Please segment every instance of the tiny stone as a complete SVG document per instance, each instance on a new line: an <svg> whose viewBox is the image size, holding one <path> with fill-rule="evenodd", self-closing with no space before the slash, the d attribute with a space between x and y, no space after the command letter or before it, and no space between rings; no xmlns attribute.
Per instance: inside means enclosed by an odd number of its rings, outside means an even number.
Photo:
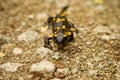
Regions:
<svg viewBox="0 0 120 80"><path fill-rule="evenodd" d="M33 19L34 17L34 15L33 14L26 16L30 19Z"/></svg>
<svg viewBox="0 0 120 80"><path fill-rule="evenodd" d="M87 45L90 45L92 43L90 42L86 42Z"/></svg>
<svg viewBox="0 0 120 80"><path fill-rule="evenodd" d="M57 60L61 58L59 57L61 57L59 52L57 52L51 57Z"/></svg>
<svg viewBox="0 0 120 80"><path fill-rule="evenodd" d="M105 26L99 25L97 27L93 29L94 32L99 33L111 33L111 30L107 27L109 26Z"/></svg>
<svg viewBox="0 0 120 80"><path fill-rule="evenodd" d="M18 80L24 80L23 77L19 77Z"/></svg>
<svg viewBox="0 0 120 80"><path fill-rule="evenodd" d="M55 70L56 69L55 64L52 63L47 60L43 60L43 61L36 63L32 65L31 66L30 70L31 72L38 71L36 72L41 72L46 75L53 74L53 73Z"/></svg>
<svg viewBox="0 0 120 80"><path fill-rule="evenodd" d="M67 5L69 1L67 0L58 0L60 1L56 1L57 7L60 8L61 8Z"/></svg>
<svg viewBox="0 0 120 80"><path fill-rule="evenodd" d="M110 36L106 35L102 35L104 36L101 36L101 39L106 41L110 40Z"/></svg>
<svg viewBox="0 0 120 80"><path fill-rule="evenodd" d="M53 51L49 49L44 47L41 47L37 49L36 54L40 55L41 57L42 58L43 58L49 54L47 53L53 54Z"/></svg>
<svg viewBox="0 0 120 80"><path fill-rule="evenodd" d="M26 76L30 79L34 76L32 75L31 75Z"/></svg>
<svg viewBox="0 0 120 80"><path fill-rule="evenodd" d="M0 64L0 68L1 68L7 71L12 72L18 71L17 70L18 68L24 65L20 63L16 63L10 62L12 63L8 62L6 63L5 63L1 65Z"/></svg>
<svg viewBox="0 0 120 80"><path fill-rule="evenodd" d="M85 5L89 7L93 5L93 2L91 0L87 0L85 4Z"/></svg>
<svg viewBox="0 0 120 80"><path fill-rule="evenodd" d="M101 11L105 10L105 6L101 5L99 5L94 9L97 11Z"/></svg>
<svg viewBox="0 0 120 80"><path fill-rule="evenodd" d="M62 69L57 69L57 72L64 73L62 74L66 74L70 71L69 70L68 68L64 68Z"/></svg>
<svg viewBox="0 0 120 80"><path fill-rule="evenodd" d="M5 53L0 52L0 58L5 56Z"/></svg>
<svg viewBox="0 0 120 80"><path fill-rule="evenodd" d="M39 12L36 16L37 21L38 20L45 19L47 16L48 15L44 12L40 13Z"/></svg>
<svg viewBox="0 0 120 80"><path fill-rule="evenodd" d="M58 78L53 78L55 79L51 79L54 80L62 80Z"/></svg>
<svg viewBox="0 0 120 80"><path fill-rule="evenodd" d="M55 76L57 78L62 79L66 77L66 75L62 73L56 73Z"/></svg>
<svg viewBox="0 0 120 80"><path fill-rule="evenodd" d="M78 69L76 68L74 68L71 70L72 74L76 74L74 73L78 72Z"/></svg>
<svg viewBox="0 0 120 80"><path fill-rule="evenodd" d="M18 36L17 39L20 41L28 42L35 41L38 37L39 39L39 34L35 31L27 31L23 33Z"/></svg>
<svg viewBox="0 0 120 80"><path fill-rule="evenodd" d="M108 50L104 50L105 53L110 51L108 51Z"/></svg>
<svg viewBox="0 0 120 80"><path fill-rule="evenodd" d="M22 54L23 52L24 51L20 48L14 48L13 50L13 54L17 55L18 54Z"/></svg>
<svg viewBox="0 0 120 80"><path fill-rule="evenodd" d="M91 75L95 74L96 72L97 74L97 70L90 70L89 73Z"/></svg>
<svg viewBox="0 0 120 80"><path fill-rule="evenodd" d="M82 58L87 58L86 55L82 55Z"/></svg>
<svg viewBox="0 0 120 80"><path fill-rule="evenodd" d="M21 24L23 26L27 25L26 24L26 23L22 21Z"/></svg>

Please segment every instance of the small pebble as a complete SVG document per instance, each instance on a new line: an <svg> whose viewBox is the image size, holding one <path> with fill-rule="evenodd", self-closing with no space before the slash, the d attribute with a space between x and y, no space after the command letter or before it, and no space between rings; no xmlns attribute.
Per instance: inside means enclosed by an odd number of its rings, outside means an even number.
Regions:
<svg viewBox="0 0 120 80"><path fill-rule="evenodd" d="M105 34L101 36L101 39L105 41L108 41L112 39L117 39L117 36L113 34L114 35L107 35Z"/></svg>
<svg viewBox="0 0 120 80"><path fill-rule="evenodd" d="M27 16L29 19L33 19L35 16L36 15L32 14Z"/></svg>
<svg viewBox="0 0 120 80"><path fill-rule="evenodd" d="M41 58L43 58L49 54L53 54L53 51L49 49L44 47L41 47L37 49L36 54L37 54L41 56Z"/></svg>
<svg viewBox="0 0 120 80"><path fill-rule="evenodd" d="M37 20L41 20L47 18L47 14L44 12L36 14L36 18Z"/></svg>
<svg viewBox="0 0 120 80"><path fill-rule="evenodd" d="M57 78L62 79L66 77L66 75L62 73L56 73L55 76Z"/></svg>
<svg viewBox="0 0 120 80"><path fill-rule="evenodd" d="M6 55L4 53L0 52L0 57L4 57Z"/></svg>
<svg viewBox="0 0 120 80"><path fill-rule="evenodd" d="M100 37L102 38L101 39L106 41L110 40L110 36L108 35L104 35Z"/></svg>
<svg viewBox="0 0 120 80"><path fill-rule="evenodd" d="M89 74L92 75L97 73L97 70L89 70Z"/></svg>
<svg viewBox="0 0 120 80"><path fill-rule="evenodd" d="M58 52L54 53L55 54L51 57L57 60L61 58L60 54L61 53Z"/></svg>
<svg viewBox="0 0 120 80"><path fill-rule="evenodd" d="M9 72L13 72L17 71L19 67L23 66L23 64L19 63L8 62L6 63L5 63L1 65L0 64L0 68L1 68Z"/></svg>
<svg viewBox="0 0 120 80"><path fill-rule="evenodd" d="M94 32L99 33L111 33L111 31L108 26L106 26L98 25L97 27L93 29Z"/></svg>
<svg viewBox="0 0 120 80"><path fill-rule="evenodd" d="M69 70L68 68L65 68L61 69L57 69L57 72L61 73L66 74L70 71Z"/></svg>
<svg viewBox="0 0 120 80"><path fill-rule="evenodd" d="M53 78L55 79L50 79L53 80L62 80L58 78Z"/></svg>
<svg viewBox="0 0 120 80"><path fill-rule="evenodd" d="M43 61L36 63L32 65L31 64L30 71L33 72L35 71L40 72L46 75L52 75L53 73L56 69L56 68L55 64L52 63L47 60L43 60Z"/></svg>
<svg viewBox="0 0 120 80"><path fill-rule="evenodd" d="M19 55L17 54L22 54L23 52L24 51L20 48L16 48L18 47L14 48L12 52L14 53L12 54Z"/></svg>
<svg viewBox="0 0 120 80"><path fill-rule="evenodd" d="M87 0L85 3L85 5L89 7L93 5L93 2L91 0Z"/></svg>
<svg viewBox="0 0 120 80"><path fill-rule="evenodd" d="M67 0L58 0L60 1L56 1L57 7L60 8L61 8L67 5L69 1Z"/></svg>
<svg viewBox="0 0 120 80"><path fill-rule="evenodd" d="M19 41L23 41L27 43L33 41L34 41L39 38L39 34L35 31L27 31L23 33L18 36L17 38Z"/></svg>
<svg viewBox="0 0 120 80"><path fill-rule="evenodd" d="M19 77L18 80L24 80L24 78L23 77Z"/></svg>
<svg viewBox="0 0 120 80"><path fill-rule="evenodd" d="M95 10L97 11L101 11L105 10L105 6L101 5L97 5L99 6L96 6Z"/></svg>
<svg viewBox="0 0 120 80"><path fill-rule="evenodd" d="M74 74L78 72L78 69L77 68L73 68L71 71L73 75Z"/></svg>

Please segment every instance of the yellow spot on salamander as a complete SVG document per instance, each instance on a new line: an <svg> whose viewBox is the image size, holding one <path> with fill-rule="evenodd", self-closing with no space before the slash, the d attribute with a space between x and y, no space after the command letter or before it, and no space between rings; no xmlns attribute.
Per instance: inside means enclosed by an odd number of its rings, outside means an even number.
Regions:
<svg viewBox="0 0 120 80"><path fill-rule="evenodd" d="M65 21L64 17L62 20L63 21Z"/></svg>
<svg viewBox="0 0 120 80"><path fill-rule="evenodd" d="M60 22L62 20L59 18L57 18L56 22Z"/></svg>
<svg viewBox="0 0 120 80"><path fill-rule="evenodd" d="M53 35L55 37L57 37L57 35L55 31Z"/></svg>
<svg viewBox="0 0 120 80"><path fill-rule="evenodd" d="M67 35L71 35L73 33L69 32L68 31Z"/></svg>
<svg viewBox="0 0 120 80"><path fill-rule="evenodd" d="M54 37L57 37L57 34L55 34Z"/></svg>
<svg viewBox="0 0 120 80"><path fill-rule="evenodd" d="M63 24L62 29L66 29L66 26L64 25Z"/></svg>
<svg viewBox="0 0 120 80"><path fill-rule="evenodd" d="M53 34L49 34L49 38L52 38L53 36Z"/></svg>
<svg viewBox="0 0 120 80"><path fill-rule="evenodd" d="M74 28L70 28L71 31L75 31L77 29Z"/></svg>
<svg viewBox="0 0 120 80"><path fill-rule="evenodd" d="M57 18L56 22L65 21L65 18L59 19L61 18Z"/></svg>
<svg viewBox="0 0 120 80"><path fill-rule="evenodd" d="M65 37L68 35L64 34L64 38Z"/></svg>
<svg viewBox="0 0 120 80"><path fill-rule="evenodd" d="M58 30L61 28L59 27L55 28Z"/></svg>

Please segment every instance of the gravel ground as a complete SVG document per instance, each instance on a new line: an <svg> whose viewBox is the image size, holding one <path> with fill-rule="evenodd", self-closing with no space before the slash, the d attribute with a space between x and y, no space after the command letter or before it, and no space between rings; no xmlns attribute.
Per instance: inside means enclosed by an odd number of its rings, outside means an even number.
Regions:
<svg viewBox="0 0 120 80"><path fill-rule="evenodd" d="M0 80L120 80L120 1L118 0L61 0L0 0ZM70 6L66 13L68 20L74 23L76 28L79 30L79 34L75 34L75 41L68 44L63 50L59 51L53 42L50 43L54 47L54 51L43 47L44 36L52 32L44 24L49 16L54 16L60 12L61 8L66 5Z"/></svg>

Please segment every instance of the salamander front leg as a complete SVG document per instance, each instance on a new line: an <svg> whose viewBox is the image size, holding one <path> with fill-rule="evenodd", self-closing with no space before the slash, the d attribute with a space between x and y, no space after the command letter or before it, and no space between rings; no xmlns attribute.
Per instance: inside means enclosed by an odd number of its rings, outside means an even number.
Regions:
<svg viewBox="0 0 120 80"><path fill-rule="evenodd" d="M55 17L50 16L47 20L47 25L50 27L52 24L53 18Z"/></svg>
<svg viewBox="0 0 120 80"><path fill-rule="evenodd" d="M49 40L53 38L49 37L45 37L44 42L44 47L52 49L51 44L50 46L50 41Z"/></svg>
<svg viewBox="0 0 120 80"><path fill-rule="evenodd" d="M72 32L76 32L78 35L79 31L74 27L74 24L73 24L70 22L69 21L70 29Z"/></svg>

